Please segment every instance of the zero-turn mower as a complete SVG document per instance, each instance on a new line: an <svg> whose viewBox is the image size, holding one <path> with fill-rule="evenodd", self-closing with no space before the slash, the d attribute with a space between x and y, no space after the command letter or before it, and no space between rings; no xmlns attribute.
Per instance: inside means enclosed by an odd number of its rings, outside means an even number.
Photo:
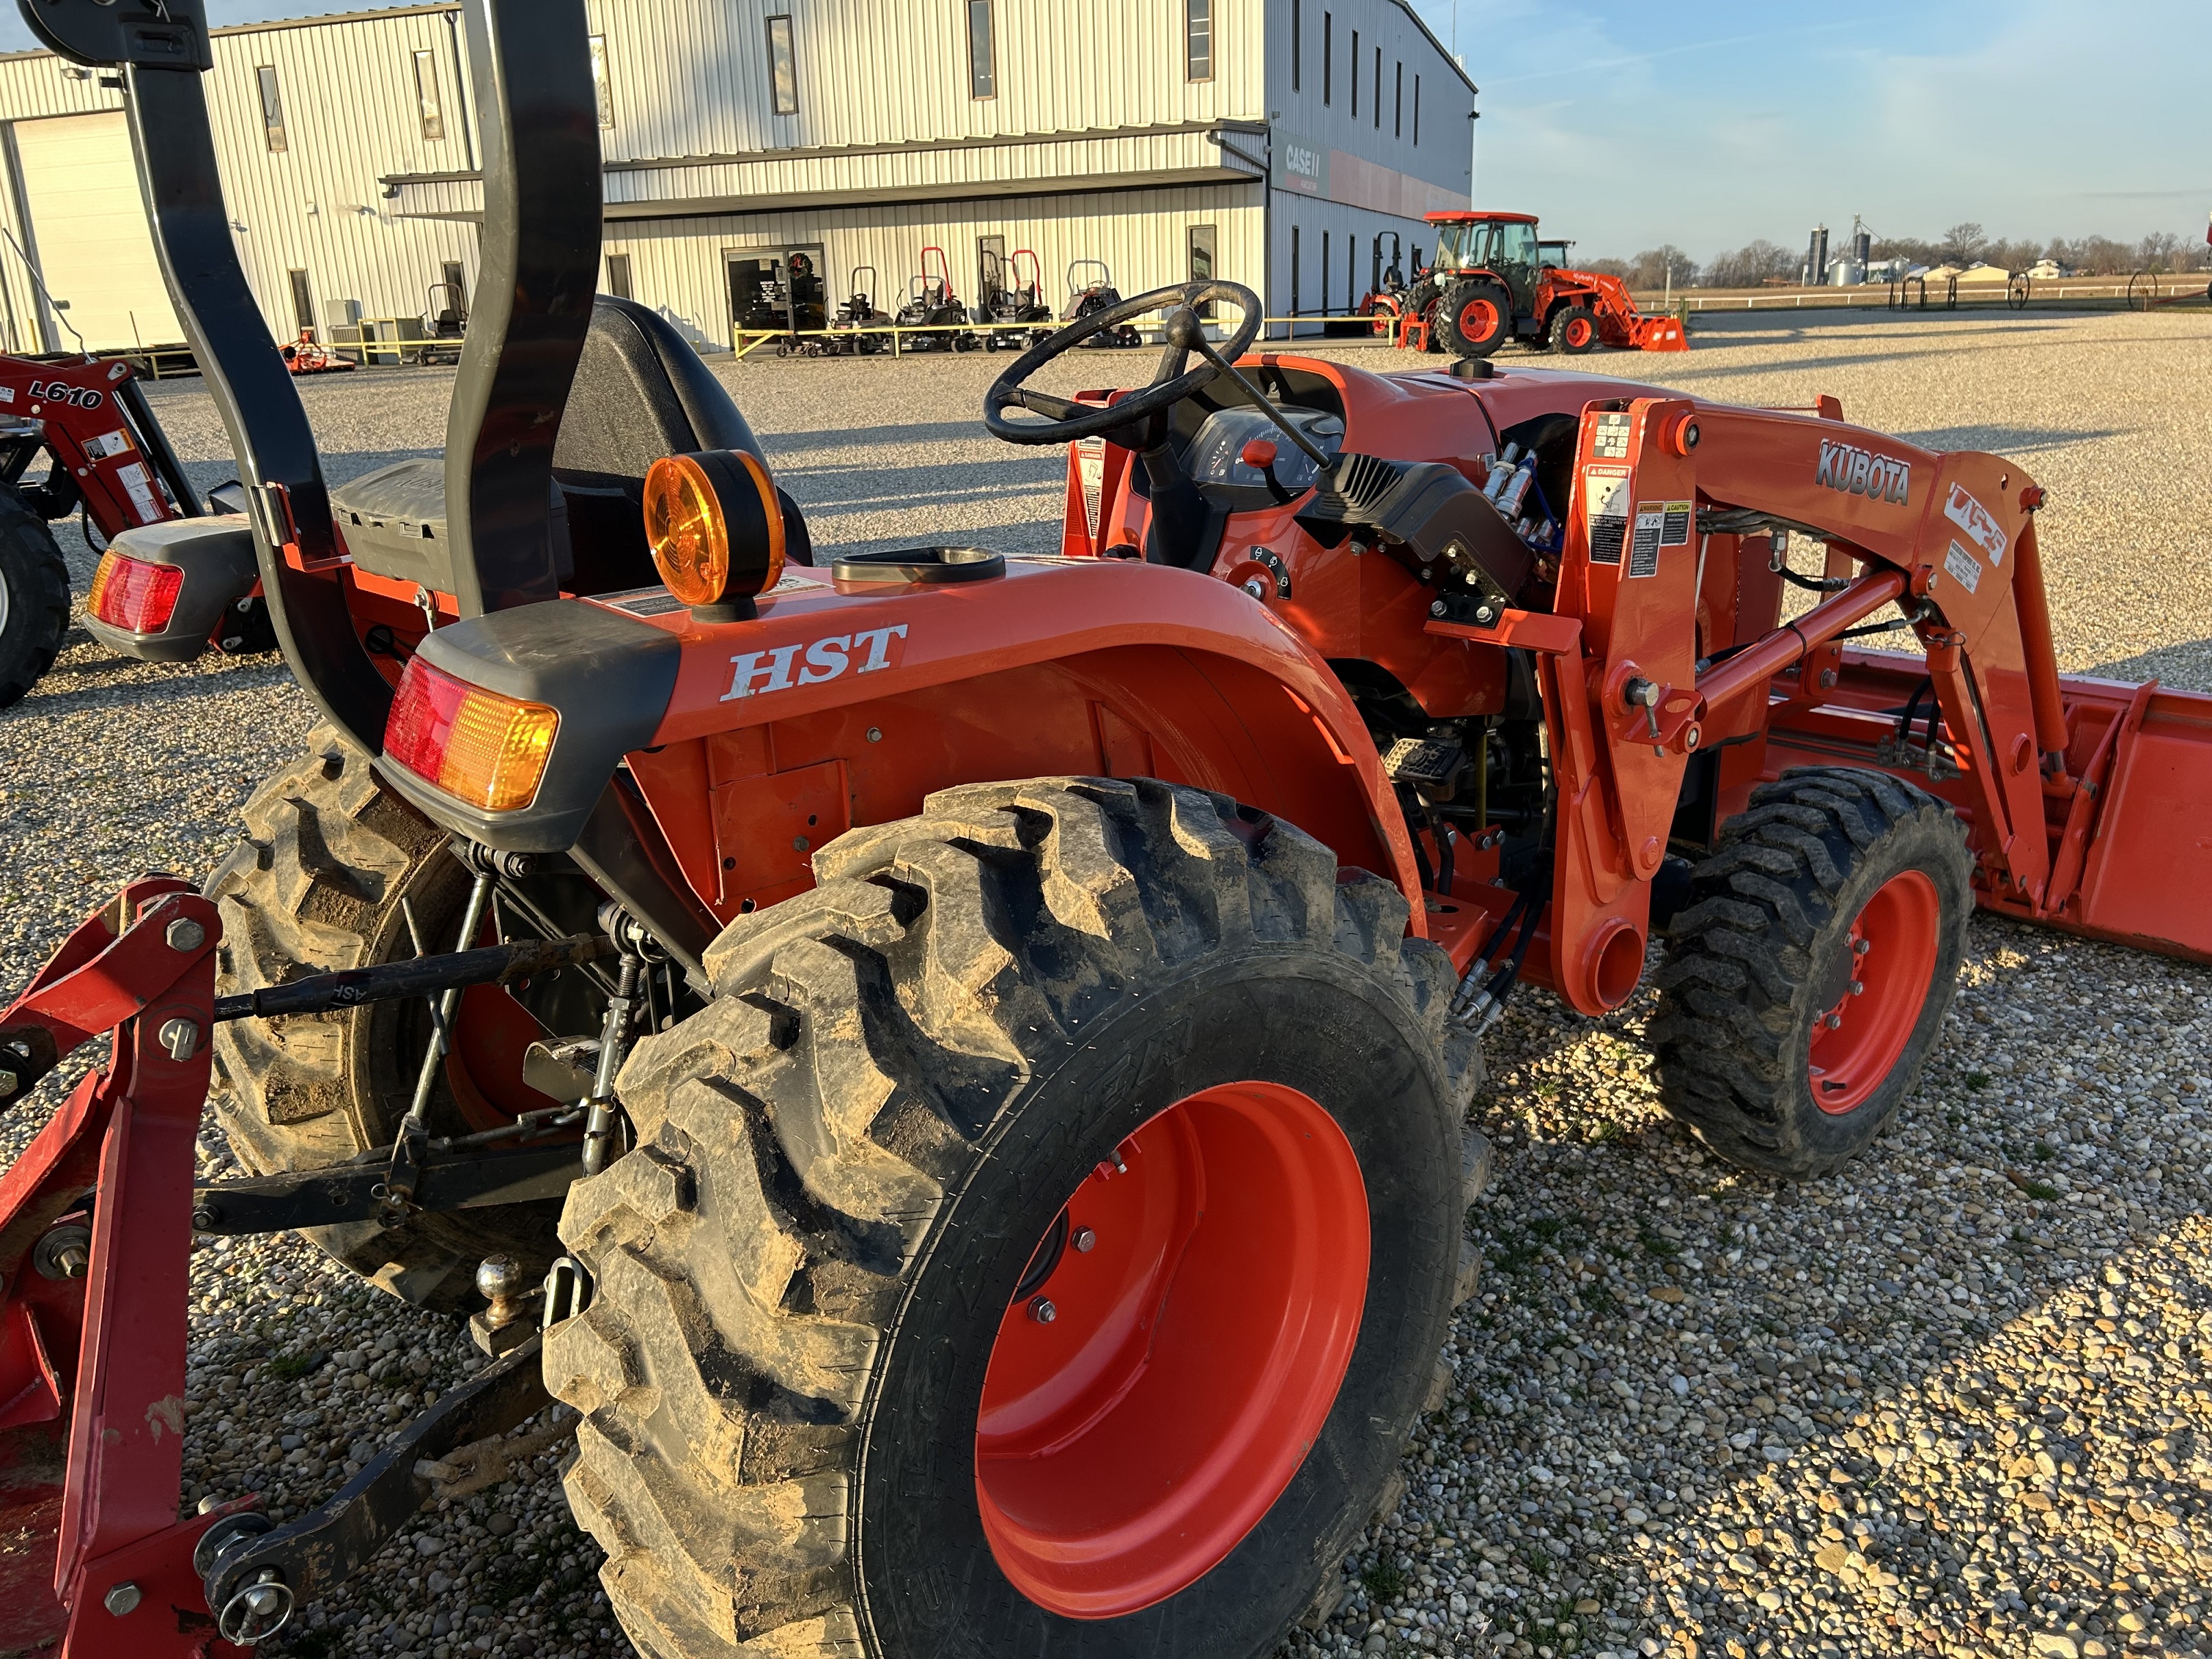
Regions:
<svg viewBox="0 0 2212 1659"><path fill-rule="evenodd" d="M0 1457L9 1468L10 1627L79 1656L158 1659L262 1640L364 1560L489 1438L558 1397L581 1414L567 1487L623 1628L655 1656L1257 1654L1334 1601L1342 1558L1388 1497L1410 1427L1453 1386L1437 1356L1478 1261L1463 1225L1488 1156L1467 1120L1483 1030L1524 981L1592 1015L1622 1006L1665 933L1654 1036L1666 1106L1723 1158L1795 1179L1854 1157L1900 1109L1942 1024L1972 908L2169 953L2212 958L2212 699L2055 672L2028 474L2001 456L1928 451L1813 410L1737 409L1565 371L1370 372L1251 347L1262 307L1234 283L1191 283L1097 308L1007 366L983 411L1000 438L1071 450L1063 554L1037 558L956 544L819 556L724 387L652 312L590 295L600 251L599 165L582 0L473 0L466 11L485 137L484 270L438 466L334 492L239 269L215 179L200 12L38 0L31 25L76 61L120 70L163 268L247 473L259 567L285 653L325 724L246 806L247 838L204 888L144 877L84 923L0 1021L0 1099L107 1030L114 1047L0 1182ZM190 1238L298 1229L397 1297L466 1315L490 1358L317 1509L276 1526L248 1499L178 1517ZM1067 399L1031 384L1054 359L1159 312L1167 343L1148 385ZM252 1177L193 1186L193 1140L207 1092Z"/></svg>
<svg viewBox="0 0 2212 1659"><path fill-rule="evenodd" d="M1072 262L1065 277L1069 297L1060 316L1063 322L1085 321L1103 311L1122 303L1122 297L1115 284L1109 267L1103 261L1085 259ZM1142 345L1140 331L1131 323L1087 333L1080 343L1091 349L1134 349Z"/></svg>
<svg viewBox="0 0 2212 1659"><path fill-rule="evenodd" d="M975 337L966 328L971 319L951 283L949 263L943 249L932 246L921 250L919 274L909 279L908 301L893 319L901 327L925 331L903 339L900 349L905 351L943 350L964 351L975 346Z"/></svg>
<svg viewBox="0 0 2212 1659"><path fill-rule="evenodd" d="M1003 326L987 330L982 339L986 350L1020 349L1040 343L1054 331L1054 317L1049 303L1042 300L1041 264L1032 249L1017 249L1003 261L988 251L983 261L983 294L974 319L979 324L1031 325L1025 329Z"/></svg>

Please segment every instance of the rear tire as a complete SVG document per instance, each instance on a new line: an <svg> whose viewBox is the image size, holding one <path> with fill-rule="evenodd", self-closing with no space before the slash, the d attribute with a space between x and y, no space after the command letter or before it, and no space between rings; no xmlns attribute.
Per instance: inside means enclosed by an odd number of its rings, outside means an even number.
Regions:
<svg viewBox="0 0 2212 1659"><path fill-rule="evenodd" d="M574 1514L610 1553L601 1577L625 1632L653 1659L761 1655L917 1659L923 1655L1257 1655L1279 1638L1354 1543L1430 1395L1452 1301L1464 1285L1462 1123L1474 1073L1471 1038L1443 1039L1453 975L1441 951L1402 937L1406 901L1393 885L1362 874L1339 886L1334 855L1304 834L1198 790L1148 781L1071 779L957 788L929 797L922 817L851 832L816 854L817 889L732 925L707 955L717 998L707 1011L639 1045L619 1079L638 1149L571 1190L561 1231L594 1285L594 1300L547 1336L547 1385L585 1415L567 1486ZM1202 1091L1250 1081L1303 1097L1356 1156L1370 1258L1346 1367L1249 1529L1150 1603L1074 1620L1030 1599L1000 1565L979 1497L978 1417L994 1351L1044 1290L1072 1298L1059 1255L1030 1283L1071 1195L1126 1152L1126 1177L1149 1180L1138 1128ZM1231 1213L1247 1170L1215 1166L1211 1213ZM1148 1337L1157 1356L1180 1335L1166 1297ZM1200 1224L1176 1271L1208 1249ZM1301 1248L1290 1224L1270 1243Z"/></svg>
<svg viewBox="0 0 2212 1659"><path fill-rule="evenodd" d="M1840 767L1794 769L1752 792L1750 810L1724 825L1718 849L1693 872L1689 904L1672 922L1669 960L1657 976L1662 1005L1651 1029L1664 1108L1730 1162L1790 1180L1829 1172L1860 1154L1895 1114L1940 1032L1954 994L1973 897L1965 831L1949 808L1921 789L1882 772Z"/></svg>
<svg viewBox="0 0 2212 1659"><path fill-rule="evenodd" d="M59 651L70 620L70 592L68 568L48 524L27 507L15 489L0 485L0 709L18 702L48 671Z"/></svg>
<svg viewBox="0 0 2212 1659"><path fill-rule="evenodd" d="M1554 314L1549 331L1549 343L1553 352L1564 355L1582 355L1594 349L1599 342L1595 316L1589 307L1577 304L1565 307Z"/></svg>
<svg viewBox="0 0 2212 1659"><path fill-rule="evenodd" d="M432 951L450 948L468 884L467 872L446 850L447 836L376 781L367 757L326 726L311 733L307 754L262 786L244 809L247 836L207 882L224 927L217 956L219 994L233 994L318 973L391 962L413 954L400 902L409 898ZM210 1102L237 1157L258 1175L328 1166L390 1142L411 1097L428 1031L422 1003L381 1003L335 1013L227 1022L216 1027ZM368 1221L310 1230L304 1235L356 1272L409 1302L452 1311L474 1304L473 1270L484 1255L504 1249L540 1274L556 1254L556 1201L415 1216L394 1230ZM434 1133L471 1126L436 1116L453 1109L443 1087L433 1100Z"/></svg>
<svg viewBox="0 0 2212 1659"><path fill-rule="evenodd" d="M1443 289L1435 310L1434 334L1444 347L1462 358L1492 356L1511 336L1513 315L1512 297L1503 285L1488 278L1474 278L1451 283Z"/></svg>

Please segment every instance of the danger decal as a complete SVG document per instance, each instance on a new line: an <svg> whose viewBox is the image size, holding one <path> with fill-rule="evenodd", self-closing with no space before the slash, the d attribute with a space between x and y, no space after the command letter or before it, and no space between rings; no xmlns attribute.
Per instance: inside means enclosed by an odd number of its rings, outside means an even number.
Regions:
<svg viewBox="0 0 2212 1659"><path fill-rule="evenodd" d="M1979 500L1959 484L1952 484L1943 508L1947 518L1964 532L1984 552L1992 567L2000 565L2008 545L2008 536Z"/></svg>
<svg viewBox="0 0 2212 1659"><path fill-rule="evenodd" d="M1945 571L1971 593L1977 590L1983 571L1980 562L1969 550L1954 540L1949 543L1944 563Z"/></svg>
<svg viewBox="0 0 2212 1659"><path fill-rule="evenodd" d="M1882 456L1866 449L1844 443L1824 441L1820 444L1814 483L1842 493L1861 495L1889 503L1906 504L1910 500L1911 463Z"/></svg>
<svg viewBox="0 0 2212 1659"><path fill-rule="evenodd" d="M896 666L902 657L907 624L895 625L733 655L731 688L719 699L726 702L836 680L849 672L867 673Z"/></svg>
<svg viewBox="0 0 2212 1659"><path fill-rule="evenodd" d="M1629 492L1630 470L1625 466L1591 465L1585 468L1586 517L1589 560L1593 564L1620 565L1628 536L1630 507Z"/></svg>

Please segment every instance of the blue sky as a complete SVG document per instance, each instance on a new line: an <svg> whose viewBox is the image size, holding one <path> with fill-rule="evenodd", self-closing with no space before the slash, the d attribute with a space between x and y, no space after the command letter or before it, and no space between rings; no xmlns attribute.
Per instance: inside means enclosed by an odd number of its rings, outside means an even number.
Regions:
<svg viewBox="0 0 2212 1659"><path fill-rule="evenodd" d="M1674 7L1589 0L1416 0L1437 35L1456 47L1482 93L1477 188L1484 205L1538 212L1551 232L1577 238L1585 255L1626 254L1671 240L1699 258L1760 236L1796 249L1816 222L1845 233L1857 213L1880 234L1936 239L1954 222L1976 220L1996 238L2107 235L2130 240L2159 229L2201 241L2212 205L2212 134L2202 80L2212 57L2212 6L2203 0L2135 0L2089 7L2075 0L1889 0L1819 8L1756 0L1698 0Z"/></svg>
<svg viewBox="0 0 2212 1659"><path fill-rule="evenodd" d="M1845 233L1856 213L1881 234L1934 238L1955 222L1974 219L1996 237L2109 235L2131 240L2156 229L2201 239L2212 204L2212 128L2202 82L2212 54L2212 4L2203 0L2130 0L2087 7L2076 0L1871 0L1820 9L1761 0L1697 0L1668 8L1627 0L1415 0L1440 40L1456 46L1482 92L1479 189L1484 204L1538 212L1551 232L1576 238L1584 255L1625 254L1672 240L1699 258L1760 236L1796 248L1816 221ZM210 0L214 21L229 23L342 8L293 0ZM32 45L11 3L0 11L0 50Z"/></svg>

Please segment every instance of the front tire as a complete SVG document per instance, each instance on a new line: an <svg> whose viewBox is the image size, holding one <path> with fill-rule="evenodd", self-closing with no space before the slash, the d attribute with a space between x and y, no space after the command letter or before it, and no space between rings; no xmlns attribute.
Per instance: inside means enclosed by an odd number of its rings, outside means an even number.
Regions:
<svg viewBox="0 0 2212 1659"><path fill-rule="evenodd" d="M708 953L717 999L705 1012L638 1046L620 1079L639 1149L571 1191L561 1230L595 1286L590 1307L548 1334L548 1386L585 1414L568 1489L575 1515L610 1552L602 1577L624 1630L654 1659L761 1653L899 1659L939 1653L1255 1656L1279 1639L1355 1540L1425 1404L1462 1269L1462 1120L1474 1073L1471 1041L1443 1042L1453 974L1440 951L1404 938L1404 897L1364 874L1340 885L1328 850L1292 829L1199 791L1144 781L1046 780L934 794L918 819L851 832L816 855L818 888L732 925ZM1280 1419L1252 1414L1248 1361L1273 1341L1288 1363L1273 1382L1312 1396ZM1115 1278L1150 1217L1165 1226L1147 1279ZM1137 1322L1106 1328L1090 1298L1103 1272ZM1148 1346L1157 1379L1083 1364ZM1150 1548L1067 1565L1114 1528ZM1205 1266L1209 1251L1245 1257L1245 1294ZM1331 1281L1301 1297L1269 1258ZM1210 1183L1201 1219L1187 1207L1198 1176ZM1160 1494L1188 1492L1188 1510L1168 1516Z"/></svg>
<svg viewBox="0 0 2212 1659"><path fill-rule="evenodd" d="M0 709L17 703L47 672L59 651L70 619L70 578L66 565L48 524L29 507L14 489L0 485Z"/></svg>
<svg viewBox="0 0 2212 1659"><path fill-rule="evenodd" d="M1595 315L1588 306L1576 304L1565 307L1554 314L1549 330L1549 342L1553 351L1563 355L1582 355L1593 349L1599 342Z"/></svg>
<svg viewBox="0 0 2212 1659"><path fill-rule="evenodd" d="M1859 1155L1895 1114L1936 1040L1954 994L1972 902L1971 857L1959 819L1935 797L1884 772L1839 767L1794 769L1752 792L1750 810L1724 826L1718 849L1693 872L1690 903L1674 921L1668 963L1657 977L1663 999L1652 1030L1664 1107L1723 1158L1788 1180L1824 1175Z"/></svg>
<svg viewBox="0 0 2212 1659"><path fill-rule="evenodd" d="M1437 304L1435 333L1444 347L1462 358L1487 357L1494 354L1511 335L1513 315L1511 295L1501 283L1486 278L1474 278L1449 284L1442 293Z"/></svg>

